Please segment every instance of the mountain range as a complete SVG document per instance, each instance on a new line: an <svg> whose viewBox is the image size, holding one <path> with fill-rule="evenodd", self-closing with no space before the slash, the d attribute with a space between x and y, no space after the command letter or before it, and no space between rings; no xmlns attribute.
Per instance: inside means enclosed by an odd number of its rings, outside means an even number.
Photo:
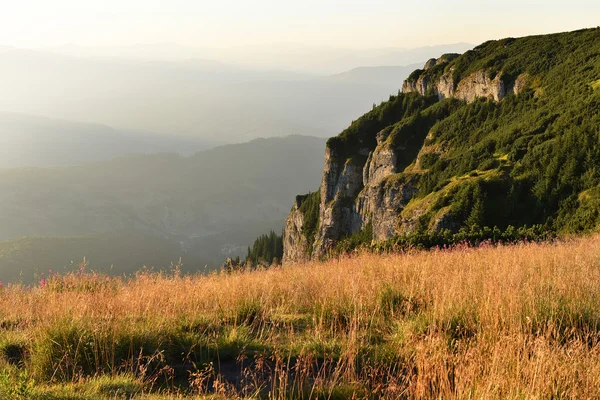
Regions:
<svg viewBox="0 0 600 400"><path fill-rule="evenodd" d="M58 166L77 165L106 160L133 154L149 154L169 152L187 155L213 147L214 143L195 138L189 138L143 132L118 130L105 125L74 122L12 113L0 112L0 168L35 166Z"/></svg>
<svg viewBox="0 0 600 400"><path fill-rule="evenodd" d="M149 132L162 135L190 138L208 143L223 144L244 142L255 138L296 134L328 137L342 130L347 121L357 117L376 103L399 91L402 82L412 68L402 68L384 73L376 69L347 74L343 80L331 76L358 67L387 65L398 66L421 62L437 53L436 49L427 48L411 51L410 56L390 59L402 63L388 64L373 64L378 58L355 58L333 73L317 73L310 69L288 70L291 65L246 65L239 59L226 61L206 59L207 54L190 52L188 57L158 59L135 55L136 48L131 49L130 57L125 50L108 52L106 56L91 55L103 53L99 50L71 51L78 56L47 51L4 48L0 53L0 85L3 89L0 104L1 111L72 121L106 125L120 131ZM448 45L443 49L467 48L467 45ZM308 57L304 62L316 62L314 57Z"/></svg>
<svg viewBox="0 0 600 400"><path fill-rule="evenodd" d="M114 273L135 272L148 262L157 268L182 256L187 271L203 271L205 266L215 268L229 256L244 255L253 238L262 232L282 227L289 204L297 191L307 190L318 183L323 163L324 138L290 136L283 138L257 139L247 143L222 146L186 157L170 153L130 156L74 166L36 167L0 169L0 242L0 281L10 279L23 273L23 282L31 282L34 271L60 270L87 257L91 268L107 272L112 264ZM142 257L144 244L149 246L148 255L157 254L157 249L163 249L161 257ZM127 248L131 248L131 257L127 257Z"/></svg>

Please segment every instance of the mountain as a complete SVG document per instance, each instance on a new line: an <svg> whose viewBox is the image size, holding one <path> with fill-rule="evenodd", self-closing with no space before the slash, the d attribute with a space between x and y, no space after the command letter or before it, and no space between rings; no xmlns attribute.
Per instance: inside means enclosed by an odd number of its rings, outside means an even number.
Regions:
<svg viewBox="0 0 600 400"><path fill-rule="evenodd" d="M359 67L343 73L328 76L324 79L334 82L353 82L365 84L382 85L389 87L401 87L402 82L417 68L421 66L421 64L413 64L408 66L390 66L368 67Z"/></svg>
<svg viewBox="0 0 600 400"><path fill-rule="evenodd" d="M0 169L0 242L22 237L61 237L60 244L73 249L77 238L88 235L133 234L161 238L162 248L176 246L181 252L165 251L165 257L155 259L143 258L159 265L163 259L172 260L174 255L197 261L202 267L206 264L213 267L229 256L244 255L248 246L257 235L270 229L281 229L290 203L298 191L306 191L318 183L323 160L324 139L290 135L284 138L259 139L246 143L218 147L186 157L173 153L131 156L77 166ZM62 262L55 269L88 255L94 268L106 268L112 253L108 250L105 256L95 260L83 247L78 255L72 251L66 252ZM131 262L137 268L141 267L137 258ZM4 279L4 273L0 267L0 280ZM133 241L138 244L142 239L135 237ZM131 265L121 269L131 270ZM98 249L93 254L102 254Z"/></svg>
<svg viewBox="0 0 600 400"><path fill-rule="evenodd" d="M182 250L178 243L158 237L139 234L118 232L107 234L93 234L74 237L52 237L18 238L0 242L0 282L31 284L48 276L49 273L64 273L78 270L86 257L87 270L113 275L131 275L140 270L145 266L156 270L168 270L172 263L176 266L180 259L185 260L184 271L193 271L204 270L204 260L195 256L189 255Z"/></svg>
<svg viewBox="0 0 600 400"><path fill-rule="evenodd" d="M360 66L369 67L407 65L422 62L439 54L457 52L461 53L474 47L473 43L459 43L411 48L396 48L398 47L356 49L309 45L294 43L279 43L251 46L237 46L229 48L201 48L179 45L172 43L159 43L155 44L142 44L127 46L85 46L69 45L50 48L46 50L56 54L78 57L130 60L130 61L179 62L195 59L203 60L208 64L237 65L244 69L270 71L276 70L291 71L307 75L330 75L353 69Z"/></svg>
<svg viewBox="0 0 600 400"><path fill-rule="evenodd" d="M198 139L177 137L141 132L120 131L104 125L80 123L19 114L0 112L0 168L31 166L55 166L74 165L105 160L132 154L144 154L166 152L175 152L183 154L190 154L211 147L212 144Z"/></svg>
<svg viewBox="0 0 600 400"><path fill-rule="evenodd" d="M347 121L358 117L363 110L397 92L408 71L390 80L357 79L345 80L324 79L327 75L304 71L290 72L275 65L253 66L241 66L230 62L214 61L200 53L191 53L192 57L184 60L170 57L165 61L136 57L125 57L126 49L115 51L113 56L88 56L74 56L31 50L9 49L0 52L0 85L3 94L0 98L0 111L43 116L56 119L104 124L121 131L153 132L163 135L181 136L218 144L244 142L255 138L300 134L328 137L344 128ZM345 65L349 68L335 69L335 73L363 65L372 58L353 58ZM419 52L419 58L410 62L422 62L429 58ZM147 50L151 55L155 51L151 48ZM397 62L388 65L406 65Z"/></svg>
<svg viewBox="0 0 600 400"><path fill-rule="evenodd" d="M324 168L320 190L305 196L298 196L286 223L284 238L284 260L289 261L321 256L345 241L369 243L422 234L448 235L452 233L497 228L488 232L512 231L513 227L534 226L552 232L578 232L595 228L600 221L600 84L600 28L565 33L490 41L462 54L446 54L428 61L422 69L414 71L404 83L402 93L381 104L354 122L338 136L327 141Z"/></svg>
<svg viewBox="0 0 600 400"><path fill-rule="evenodd" d="M206 49L204 53L210 58L217 59L233 64L250 66L254 68L269 69L277 69L323 75L330 75L350 70L357 67L370 67L408 65L421 62L437 55L445 53L463 52L475 47L471 44L460 43L412 48L370 48L362 49L340 48L328 46L317 46L289 43L280 43L267 46L246 46L216 50Z"/></svg>

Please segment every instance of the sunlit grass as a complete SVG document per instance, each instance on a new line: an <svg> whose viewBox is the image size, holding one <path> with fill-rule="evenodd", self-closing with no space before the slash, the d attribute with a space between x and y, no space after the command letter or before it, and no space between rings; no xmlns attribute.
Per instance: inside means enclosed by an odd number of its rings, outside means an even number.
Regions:
<svg viewBox="0 0 600 400"><path fill-rule="evenodd" d="M0 291L0 397L61 399L170 398L213 396L232 398L592 398L600 396L600 236L553 243L471 248L387 255L364 254L336 260L237 273L188 276L142 273L128 281L82 271L66 276L53 276L34 288L6 287Z"/></svg>

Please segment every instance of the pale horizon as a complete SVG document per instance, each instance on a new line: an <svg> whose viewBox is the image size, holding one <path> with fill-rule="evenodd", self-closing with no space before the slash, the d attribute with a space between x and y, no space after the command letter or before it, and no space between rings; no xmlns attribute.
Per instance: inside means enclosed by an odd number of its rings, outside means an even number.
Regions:
<svg viewBox="0 0 600 400"><path fill-rule="evenodd" d="M349 1L340 6L334 1L305 1L300 4L270 0L261 0L248 4L240 0L228 0L217 3L200 1L180 0L170 2L133 0L124 2L114 0L94 1L58 0L52 2L27 0L5 6L0 19L0 45L31 49L50 48L65 46L106 47L165 44L201 49L233 49L237 47L263 47L286 44L321 48L358 49L413 48L453 43L467 43L478 44L486 40L567 31L597 26L600 15L600 3L588 0L574 0L567 5L558 1L505 1L502 5L466 0L451 4L437 0L423 4L403 4L386 0L376 0L367 4L360 1ZM490 19L503 23L490 23Z"/></svg>

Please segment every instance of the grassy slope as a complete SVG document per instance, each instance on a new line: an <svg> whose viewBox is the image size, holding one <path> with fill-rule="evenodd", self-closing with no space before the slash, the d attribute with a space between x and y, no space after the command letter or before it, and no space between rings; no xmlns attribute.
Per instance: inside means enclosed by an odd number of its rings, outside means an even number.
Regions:
<svg viewBox="0 0 600 400"><path fill-rule="evenodd" d="M229 396L293 396L297 398L407 398L592 398L600 395L600 235L561 242L497 247L486 246L393 255L360 255L344 259L250 272L187 277L141 274L132 282L84 273L52 278L42 286L27 290L16 287L3 288L0 295L0 366L0 390L10 399L9 388L20 388L25 397L57 399L125 398L126 393L176 395L219 393Z"/></svg>

